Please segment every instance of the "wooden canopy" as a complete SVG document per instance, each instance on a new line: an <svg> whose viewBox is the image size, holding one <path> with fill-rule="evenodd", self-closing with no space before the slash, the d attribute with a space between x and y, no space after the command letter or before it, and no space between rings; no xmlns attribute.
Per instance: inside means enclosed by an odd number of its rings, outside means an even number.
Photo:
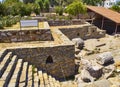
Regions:
<svg viewBox="0 0 120 87"><path fill-rule="evenodd" d="M117 12L111 10L103 7L91 6L87 6L88 9L106 18L116 23L116 24L120 24L120 14Z"/></svg>
<svg viewBox="0 0 120 87"><path fill-rule="evenodd" d="M113 11L107 8L94 6L87 6L87 9L97 14L102 16L103 17L102 20L101 30L103 28L104 20L104 18L106 18L116 23L115 34L117 32L117 28L119 24L120 26L120 13Z"/></svg>

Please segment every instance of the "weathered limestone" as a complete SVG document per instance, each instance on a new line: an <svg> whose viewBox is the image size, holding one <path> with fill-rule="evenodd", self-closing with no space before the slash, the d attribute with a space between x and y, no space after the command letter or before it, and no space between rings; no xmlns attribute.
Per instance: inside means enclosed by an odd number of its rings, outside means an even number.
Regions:
<svg viewBox="0 0 120 87"><path fill-rule="evenodd" d="M27 81L27 72L28 66L28 62L24 62L23 65L21 75L20 74L19 86L22 87L26 86L27 83L26 79Z"/></svg>
<svg viewBox="0 0 120 87"><path fill-rule="evenodd" d="M8 42L6 43L10 42L8 43L13 42L18 42L33 41L52 41L53 40L52 37L50 30L51 29L41 29L37 30L20 30L22 31L16 30L6 30L2 31L4 30L0 31L0 42Z"/></svg>
<svg viewBox="0 0 120 87"><path fill-rule="evenodd" d="M46 87L44 85L44 81L42 71L38 71L40 82L40 86L42 87Z"/></svg>
<svg viewBox="0 0 120 87"><path fill-rule="evenodd" d="M96 79L95 78L91 76L89 72L85 69L81 70L81 79L85 82L92 82Z"/></svg>
<svg viewBox="0 0 120 87"><path fill-rule="evenodd" d="M96 27L86 23L87 24L80 25L82 26L77 27L73 28L75 27L71 28L72 27L66 28L60 28L60 29L63 33L64 34L70 39L72 40L74 38L80 38L85 39L98 38L104 37L106 32L103 30L101 30Z"/></svg>
<svg viewBox="0 0 120 87"><path fill-rule="evenodd" d="M11 61L8 65L10 67L5 66L8 67L6 69L2 75L2 77L0 79L0 83L2 87L6 86L8 83L13 72L13 71L15 68L17 60L17 57L15 56L14 55Z"/></svg>
<svg viewBox="0 0 120 87"><path fill-rule="evenodd" d="M31 80L33 79L32 74L32 65L29 65L27 78L27 85L28 87L32 87L33 82L32 84L33 81Z"/></svg>
<svg viewBox="0 0 120 87"><path fill-rule="evenodd" d="M103 65L106 64L107 64L114 61L111 53L110 52L107 52L103 53L99 55L98 56L96 59L98 63Z"/></svg>
<svg viewBox="0 0 120 87"><path fill-rule="evenodd" d="M22 59L18 59L18 61L16 67L12 76L9 82L8 86L13 86L14 87L18 85L18 84L20 73L22 66L22 62L23 60Z"/></svg>
<svg viewBox="0 0 120 87"><path fill-rule="evenodd" d="M6 67L10 61L10 59L12 56L12 52L9 52L0 63L0 78L1 76L5 70L6 68Z"/></svg>
<svg viewBox="0 0 120 87"><path fill-rule="evenodd" d="M116 68L117 72L120 72L120 58L115 60L115 64L114 64Z"/></svg>
<svg viewBox="0 0 120 87"><path fill-rule="evenodd" d="M98 79L102 76L103 72L101 67L97 66L91 66L87 68L87 69L92 77L96 78L97 79Z"/></svg>
<svg viewBox="0 0 120 87"><path fill-rule="evenodd" d="M33 77L34 75L34 80L32 81L34 81L33 85L34 87L38 87L39 85L39 80L38 71L36 67L34 70Z"/></svg>
<svg viewBox="0 0 120 87"><path fill-rule="evenodd" d="M62 87L60 82L51 76L44 72L44 73L36 68L37 67L28 64L28 62L24 62L23 59L17 59L18 57L14 55L12 55L14 56L9 58L11 59L6 66L6 70L3 73L1 78L0 76L0 87L19 87L17 86L22 87ZM12 52L8 52L8 53L5 57L5 59L3 57L2 63L5 60L5 61L10 59L8 58L7 58L11 53Z"/></svg>
<svg viewBox="0 0 120 87"><path fill-rule="evenodd" d="M75 71L74 57L75 59L74 54L74 45L70 45L68 46L64 46L48 47L43 47L29 48L25 48L11 49L9 50L13 51L13 53L17 55L25 61L30 63L33 64L39 68L37 69L42 69L49 73L51 75L57 78L62 78L64 77L62 71L63 70L65 76L67 77L71 75L74 75L75 73L74 69ZM49 59L49 57L54 61L50 63L47 63L47 59ZM63 67L60 67L61 66Z"/></svg>
<svg viewBox="0 0 120 87"><path fill-rule="evenodd" d="M106 79L112 75L115 70L115 66L113 65L108 65L110 66L105 66L103 69L104 78L106 78Z"/></svg>
<svg viewBox="0 0 120 87"><path fill-rule="evenodd" d="M72 39L72 40L75 45L77 47L75 48L82 49L84 45L84 41L80 38L76 38Z"/></svg>

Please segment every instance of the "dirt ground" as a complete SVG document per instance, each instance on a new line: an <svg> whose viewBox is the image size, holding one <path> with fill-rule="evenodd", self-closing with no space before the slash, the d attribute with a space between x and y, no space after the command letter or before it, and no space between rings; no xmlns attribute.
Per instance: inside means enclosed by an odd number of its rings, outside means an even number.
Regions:
<svg viewBox="0 0 120 87"><path fill-rule="evenodd" d="M91 39L85 40L85 46L81 52L81 55L86 58L88 59L92 59L96 58L97 55L104 52L108 52L108 51L112 52L112 55L116 58L118 58L120 54L120 37L110 36L112 35L107 35L103 38L97 39ZM90 52L92 53L88 55L87 53Z"/></svg>

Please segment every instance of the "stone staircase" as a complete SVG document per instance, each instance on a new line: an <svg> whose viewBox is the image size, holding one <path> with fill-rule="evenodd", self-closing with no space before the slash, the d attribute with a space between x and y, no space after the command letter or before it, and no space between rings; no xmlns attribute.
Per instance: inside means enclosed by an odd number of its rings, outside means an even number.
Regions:
<svg viewBox="0 0 120 87"><path fill-rule="evenodd" d="M11 52L7 52L7 53L3 55L1 53L0 56L0 87L77 87L76 85L74 86L68 86L68 84L67 83L63 84L64 83L60 82L54 78L50 75L49 75L45 72L41 71L43 70L38 70L35 66L31 65L27 62L24 62L23 59L20 59L16 56L18 55L15 55Z"/></svg>

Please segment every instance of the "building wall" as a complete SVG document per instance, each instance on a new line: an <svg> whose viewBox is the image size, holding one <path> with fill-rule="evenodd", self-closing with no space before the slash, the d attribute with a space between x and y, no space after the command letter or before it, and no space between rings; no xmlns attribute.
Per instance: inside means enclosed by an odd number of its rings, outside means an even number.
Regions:
<svg viewBox="0 0 120 87"><path fill-rule="evenodd" d="M63 78L64 78L64 74L66 78L67 77L68 77L75 74L75 68L74 57L75 59L74 54L75 50L74 49L74 45L64 45L66 46L62 46L48 47L28 48L22 48L14 49L10 49L7 51L11 51L15 54L20 58L21 58L25 61L29 62L31 64L36 65L34 66L38 67L38 69L45 71L49 74L53 76L58 79ZM46 61L48 57L51 57L53 59L53 63L46 63Z"/></svg>
<svg viewBox="0 0 120 87"><path fill-rule="evenodd" d="M94 26L82 26L84 27L72 28L68 28L70 29L64 28L65 29L60 29L64 35L65 34L69 39L77 38L80 37L80 38L85 39L98 38L104 37L106 33L104 30L101 30Z"/></svg>
<svg viewBox="0 0 120 87"><path fill-rule="evenodd" d="M116 3L120 1L120 0L105 0L104 5L104 7L109 8L116 4L118 4Z"/></svg>
<svg viewBox="0 0 120 87"><path fill-rule="evenodd" d="M0 42L18 42L33 41L49 41L53 40L50 30L51 29L41 29L39 30L20 30L22 31L14 30L4 30L6 31L1 30L0 33Z"/></svg>

